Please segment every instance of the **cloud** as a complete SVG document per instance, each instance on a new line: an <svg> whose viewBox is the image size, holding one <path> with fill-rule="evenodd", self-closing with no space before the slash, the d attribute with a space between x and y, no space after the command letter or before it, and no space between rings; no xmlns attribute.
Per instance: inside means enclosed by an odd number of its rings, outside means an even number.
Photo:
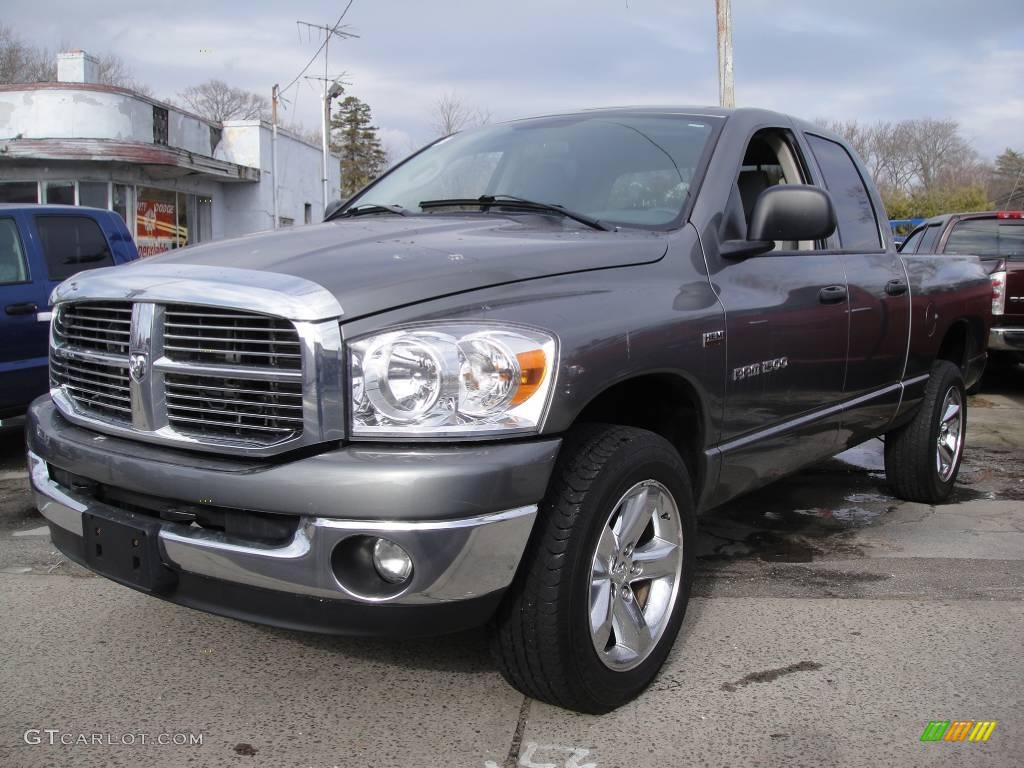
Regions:
<svg viewBox="0 0 1024 768"><path fill-rule="evenodd" d="M355 0L346 20L361 37L331 45L330 75L348 72L351 93L367 101L390 142L420 144L430 139L431 106L442 93L455 91L470 105L488 109L496 119L612 104L662 104L713 103L717 98L714 2L707 0L519 0L515 3L391 0ZM741 104L779 109L805 117L875 120L932 116L955 118L982 153L990 157L1008 145L1024 148L1021 136L1024 18L1017 0L976 0L953 19L931 0L864 0L843 4L806 0L733 0L736 91ZM187 86L215 76L268 96L273 83L287 84L307 62L320 42L298 34L295 19L333 24L340 4L326 0L309 0L299 9L268 0L215 4L183 0L160 12L111 0L50 0L45 9L22 2L5 9L5 22L36 43L53 47L61 40L97 53L114 51L160 96L172 96ZM318 125L319 82L302 80L287 94L286 119ZM322 58L307 75L323 76Z"/></svg>

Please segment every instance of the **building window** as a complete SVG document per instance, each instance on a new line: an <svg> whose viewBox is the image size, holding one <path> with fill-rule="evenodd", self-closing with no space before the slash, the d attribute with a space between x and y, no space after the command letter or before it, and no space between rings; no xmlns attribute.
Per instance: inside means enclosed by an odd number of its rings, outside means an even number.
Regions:
<svg viewBox="0 0 1024 768"><path fill-rule="evenodd" d="M132 230L132 219L128 216L132 208L130 199L131 187L119 184L113 184L112 209L122 217L131 232Z"/></svg>
<svg viewBox="0 0 1024 768"><path fill-rule="evenodd" d="M75 182L70 181L68 182L46 182L44 186L45 203L50 204L75 205Z"/></svg>
<svg viewBox="0 0 1024 768"><path fill-rule="evenodd" d="M312 224L312 205L307 202L304 206L304 224Z"/></svg>
<svg viewBox="0 0 1024 768"><path fill-rule="evenodd" d="M168 146L168 110L157 106L153 106L153 140L154 144Z"/></svg>
<svg viewBox="0 0 1024 768"><path fill-rule="evenodd" d="M213 239L212 228L212 213L213 204L212 197L200 196L197 200L197 218L198 222L194 236L194 242L206 242Z"/></svg>
<svg viewBox="0 0 1024 768"><path fill-rule="evenodd" d="M34 204L39 202L38 195L38 182L0 182L0 203L29 203Z"/></svg>
<svg viewBox="0 0 1024 768"><path fill-rule="evenodd" d="M209 237L203 237L202 232L204 224L199 212L205 206L208 210L210 198L201 198L194 195L150 187L137 187L136 192L136 245L141 256L147 256L178 248L182 248ZM207 210L206 219L210 218Z"/></svg>
<svg viewBox="0 0 1024 768"><path fill-rule="evenodd" d="M222 129L210 126L210 154L213 155L222 138Z"/></svg>
<svg viewBox="0 0 1024 768"><path fill-rule="evenodd" d="M293 226L294 222L294 218L283 217L279 217L278 221L279 223L279 227L288 227Z"/></svg>
<svg viewBox="0 0 1024 768"><path fill-rule="evenodd" d="M136 243L140 256L154 255L177 247L179 238L177 209L176 192L147 187L138 187L136 207Z"/></svg>
<svg viewBox="0 0 1024 768"><path fill-rule="evenodd" d="M109 184L106 182L97 182L81 181L79 184L79 205L105 209L109 209Z"/></svg>

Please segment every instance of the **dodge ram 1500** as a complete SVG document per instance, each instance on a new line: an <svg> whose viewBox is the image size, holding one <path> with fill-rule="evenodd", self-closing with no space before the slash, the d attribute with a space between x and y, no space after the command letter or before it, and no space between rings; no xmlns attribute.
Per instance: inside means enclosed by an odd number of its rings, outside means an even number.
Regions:
<svg viewBox="0 0 1024 768"><path fill-rule="evenodd" d="M115 269L78 274L55 289L50 351L51 391L30 408L27 436L32 484L56 546L71 559L111 579L170 601L241 619L324 632L426 634L486 624L498 667L509 682L531 696L580 711L605 712L636 696L656 675L678 634L694 576L695 515L816 461L883 434L887 479L899 497L937 503L950 494L961 460L966 429L965 390L982 370L991 320L991 284L975 257L897 254L876 189L845 142L817 126L765 110L638 109L588 111L493 125L444 138L406 160L314 225L205 244Z"/></svg>

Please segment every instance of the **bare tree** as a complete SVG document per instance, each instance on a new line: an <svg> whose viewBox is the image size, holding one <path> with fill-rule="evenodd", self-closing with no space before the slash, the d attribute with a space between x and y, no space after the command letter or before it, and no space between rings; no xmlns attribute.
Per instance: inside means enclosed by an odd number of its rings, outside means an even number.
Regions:
<svg viewBox="0 0 1024 768"><path fill-rule="evenodd" d="M320 128L314 128L310 129L300 122L294 122L290 123L280 123L278 127L298 137L307 142L320 147L322 140L322 132Z"/></svg>
<svg viewBox="0 0 1024 768"><path fill-rule="evenodd" d="M835 133L849 143L867 165L871 166L872 146L872 130L870 126L861 124L856 120L831 120L824 118L817 118L814 123Z"/></svg>
<svg viewBox="0 0 1024 768"><path fill-rule="evenodd" d="M127 65L121 57L111 53L98 55L98 80L102 83L126 88L148 96L152 96L152 90L146 85L135 79Z"/></svg>
<svg viewBox="0 0 1024 768"><path fill-rule="evenodd" d="M915 173L915 169L911 154L912 137L908 122L879 122L871 129L871 147L872 161L869 167L876 183L880 188L899 193L908 193Z"/></svg>
<svg viewBox="0 0 1024 768"><path fill-rule="evenodd" d="M56 79L56 60L44 49L40 49L27 44L15 35L10 26L0 25L0 83L19 83L42 82Z"/></svg>
<svg viewBox="0 0 1024 768"><path fill-rule="evenodd" d="M39 48L27 44L17 37L9 27L0 25L0 82L9 83L53 82L57 80L57 58L56 53L47 48ZM151 90L133 77L128 66L122 58L111 52L97 56L98 67L97 82L126 88L148 95L152 95ZM70 46L62 42L58 50L68 50Z"/></svg>
<svg viewBox="0 0 1024 768"><path fill-rule="evenodd" d="M856 121L843 121L820 119L815 122L841 136L858 152L879 188L889 194L908 195L916 191L930 192L936 189L985 185L991 172L989 167L979 161L976 153L961 136L957 121L926 118L894 122L882 121L872 124L862 124Z"/></svg>
<svg viewBox="0 0 1024 768"><path fill-rule="evenodd" d="M960 135L958 122L951 120L940 120L928 118L907 122L910 146L909 155L916 178L923 190L929 191L935 188L941 183L943 174L962 168L977 161L976 154Z"/></svg>
<svg viewBox="0 0 1024 768"><path fill-rule="evenodd" d="M475 127L487 124L491 121L491 112L485 108L474 108L469 106L454 92L442 94L435 102L432 108L432 128L440 136L447 136L469 127Z"/></svg>
<svg viewBox="0 0 1024 768"><path fill-rule="evenodd" d="M218 79L211 79L199 85L187 88L178 95L185 106L195 113L211 121L266 119L270 114L269 100L264 96L233 87Z"/></svg>

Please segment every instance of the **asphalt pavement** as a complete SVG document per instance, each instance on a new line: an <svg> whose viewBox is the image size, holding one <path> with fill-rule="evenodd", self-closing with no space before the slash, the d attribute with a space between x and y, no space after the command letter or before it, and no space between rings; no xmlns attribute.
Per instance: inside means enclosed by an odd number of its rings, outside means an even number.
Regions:
<svg viewBox="0 0 1024 768"><path fill-rule="evenodd" d="M256 626L173 606L91 575L57 554L28 496L20 429L0 434L0 766L262 766L308 768L339 766L471 766L475 768L646 768L650 766L1019 766L1024 736L1024 369L993 379L970 401L967 450L953 502L936 507L900 502L886 488L877 440L709 513L702 521L697 582L680 637L660 677L640 699L602 718L575 714L525 698L503 683L488 655L482 631L421 641L325 637ZM987 742L921 742L926 725L933 721L997 721Z"/></svg>

